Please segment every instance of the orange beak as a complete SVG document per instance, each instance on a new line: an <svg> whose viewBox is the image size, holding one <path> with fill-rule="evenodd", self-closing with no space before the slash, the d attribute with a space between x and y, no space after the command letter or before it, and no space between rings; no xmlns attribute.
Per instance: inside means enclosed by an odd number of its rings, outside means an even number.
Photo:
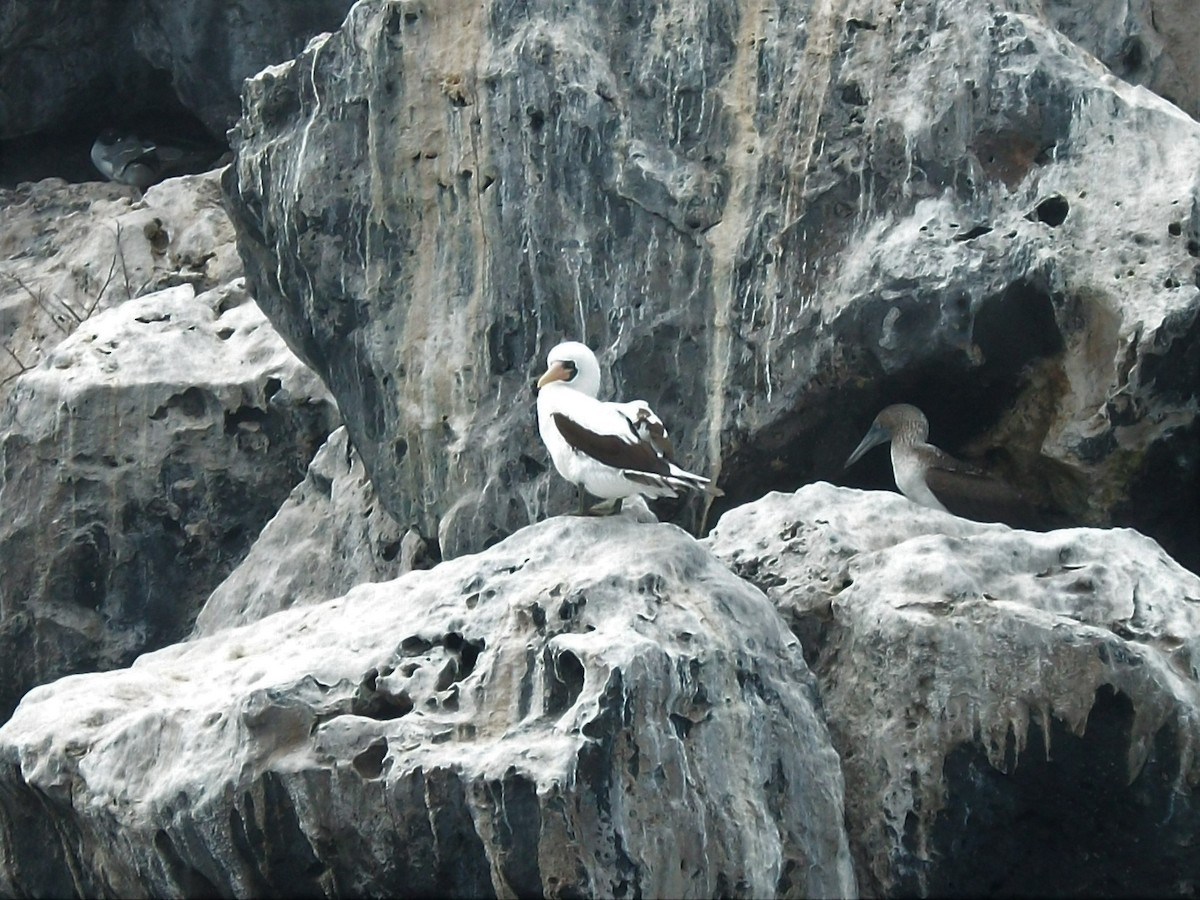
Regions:
<svg viewBox="0 0 1200 900"><path fill-rule="evenodd" d="M566 380L570 378L571 372L560 362L554 362L540 378L537 382L537 388L541 388L547 384L551 383L558 380Z"/></svg>

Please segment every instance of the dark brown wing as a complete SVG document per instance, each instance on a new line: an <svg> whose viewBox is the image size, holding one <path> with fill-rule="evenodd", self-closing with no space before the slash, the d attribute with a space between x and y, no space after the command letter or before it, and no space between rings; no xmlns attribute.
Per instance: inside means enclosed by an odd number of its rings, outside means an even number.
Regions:
<svg viewBox="0 0 1200 900"><path fill-rule="evenodd" d="M589 456L606 465L619 469L662 475L667 475L671 472L668 464L650 445L640 442L630 426L632 443L619 436L598 434L581 425L562 413L553 413L552 418L561 435L573 449Z"/></svg>
<svg viewBox="0 0 1200 900"><path fill-rule="evenodd" d="M930 490L949 511L962 517L983 522L1001 522L1012 527L1035 530L1044 527L1043 518L1035 506L1018 490L970 465L959 463L954 467L931 466L927 469L925 479Z"/></svg>

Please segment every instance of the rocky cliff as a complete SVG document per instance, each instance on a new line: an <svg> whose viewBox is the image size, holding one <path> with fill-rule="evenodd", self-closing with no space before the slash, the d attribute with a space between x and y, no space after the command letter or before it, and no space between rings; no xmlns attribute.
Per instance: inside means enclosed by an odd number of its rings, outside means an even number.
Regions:
<svg viewBox="0 0 1200 900"><path fill-rule="evenodd" d="M740 5L732 2L701 5L358 3L341 30L249 82L227 187L249 280L269 316L329 385L384 504L451 555L475 549L564 506L564 493L537 453L527 400L529 368L565 335L600 348L613 394L646 397L676 426L683 457L726 487L726 506L837 473L849 447L884 403L903 399L925 409L940 440L1000 453L1011 474L1076 523L1137 525L1195 565L1197 468L1193 395L1197 300L1197 122L1163 98L1117 77L1083 48L1113 45L1112 23L1067 7L1005 2ZM1148 7L1125 21L1159 71L1171 68L1170 41L1151 38L1149 21L1170 12ZM690 508L679 521L696 526L705 512Z"/></svg>
<svg viewBox="0 0 1200 900"><path fill-rule="evenodd" d="M247 74L230 167L148 189L44 180L0 193L0 700L7 723L0 730L0 893L19 895L898 896L1194 893L1197 771L1200 445L1197 441L1200 149L1196 11L1176 0L1091 5L1059 0L514 4L369 0L353 4L238 2L216 16L193 4L95 4L103 27L32 31L56 5L21 2L0 14L3 62L36 73L39 47L123 46L122 54L62 51L61 80L41 97L5 78L0 123L80 119L72 86L105 84L122 61L164 72L170 103L213 131L233 121L230 90ZM667 421L683 462L725 488L718 502L637 504L607 521L564 516L574 502L536 437L530 381L551 345L572 336L598 350L606 395L647 398ZM939 446L984 460L1069 526L1039 535L923 510L893 492L882 450L843 474L842 463L880 407L898 400L921 406Z"/></svg>

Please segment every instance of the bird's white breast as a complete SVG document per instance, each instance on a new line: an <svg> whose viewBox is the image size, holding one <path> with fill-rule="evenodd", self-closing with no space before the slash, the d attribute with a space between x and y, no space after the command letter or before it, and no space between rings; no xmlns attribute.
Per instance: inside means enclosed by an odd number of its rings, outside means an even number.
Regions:
<svg viewBox="0 0 1200 900"><path fill-rule="evenodd" d="M904 448L893 442L891 452L894 476L897 487L903 495L912 501L925 507L946 512L946 508L937 498L929 488L925 480L925 466L921 464L914 454L906 452Z"/></svg>

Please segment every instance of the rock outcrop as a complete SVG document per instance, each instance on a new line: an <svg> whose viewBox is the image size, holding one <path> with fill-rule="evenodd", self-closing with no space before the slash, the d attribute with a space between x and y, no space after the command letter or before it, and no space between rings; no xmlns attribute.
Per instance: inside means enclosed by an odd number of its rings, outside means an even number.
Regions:
<svg viewBox="0 0 1200 900"><path fill-rule="evenodd" d="M243 563L208 597L197 619L195 635L204 636L247 623L292 606L309 605L340 596L359 583L387 581L415 568L426 568L437 559L436 548L429 548L414 530L404 528L383 510L343 427L336 430L312 460L305 478L259 535Z"/></svg>
<svg viewBox="0 0 1200 900"><path fill-rule="evenodd" d="M843 820L841 776L797 642L762 593L739 580L680 529L616 517L606 520L559 518L527 529L489 550L385 583L361 586L342 597L143 656L129 670L68 678L30 693L0 735L0 891L11 894L149 895L512 896L850 896L856 892Z"/></svg>
<svg viewBox="0 0 1200 900"><path fill-rule="evenodd" d="M379 0L357 4L341 30L249 82L227 187L250 283L269 316L329 385L384 504L452 555L476 549L570 502L536 444L527 381L546 349L564 337L582 338L600 351L613 394L647 397L674 428L688 468L719 476L728 496L715 513L773 489L833 477L866 424L887 401L906 400L927 410L935 441L953 450L1000 450L1003 473L1081 523L1138 525L1191 565L1200 564L1200 535L1191 504L1200 475L1192 385L1196 380L1199 125L1173 104L1120 80L1054 26L1075 21L1064 3L1044 13L1022 2L866 2L852 10L820 4L680 4L633 10L605 5L443 3L433 7ZM1109 47L1118 27L1078 26L1081 43ZM863 468L862 484L890 484L890 473ZM690 507L678 521L698 526L704 511Z"/></svg>
<svg viewBox="0 0 1200 900"><path fill-rule="evenodd" d="M72 677L32 691L0 735L0 887L14 894L597 894L658 896L1188 894L1200 871L1189 849L1200 835L1195 739L1199 712L1200 580L1132 530L1071 529L1041 534L975 523L918 507L899 496L815 484L730 511L702 545L668 525L559 517L524 530L489 550L351 591L347 596L264 615L249 602L239 625L143 657L125 671ZM329 510L308 502L292 508L290 523L324 521ZM249 596L265 581L249 572L226 582Z"/></svg>
<svg viewBox="0 0 1200 900"><path fill-rule="evenodd" d="M1040 534L975 523L917 506L899 496L841 489L817 483L792 494L773 494L726 514L705 543L737 573L763 588L803 641L806 657L818 678L822 707L845 772L847 819L860 887L869 896L1187 895L1200 877L1200 863L1189 849L1200 836L1200 773L1194 749L1200 715L1200 578L1175 563L1151 540L1128 530L1069 529Z"/></svg>
<svg viewBox="0 0 1200 900"><path fill-rule="evenodd" d="M0 895L903 896L1194 893L1199 880L1200 577L1200 440L1200 151L1199 12L1184 0L1085 5L1076 0L865 0L859 3L487 3L362 0L331 35L349 1L272 4L86 0L91 19L55 0L17 0L0 9L0 141L76 117L88 140L124 97L223 129L240 75L272 62L245 86L235 162L224 174L170 180L147 191L45 180L0 195L0 719L0 780ZM551 516L575 505L536 437L531 377L551 345L572 336L598 349L608 395L647 398L665 418L686 468L719 478L724 499L655 507L702 541L635 508L606 521ZM1036 502L1092 527L1028 534L917 508L901 497L827 485L878 409L897 400L924 408L939 447L984 459ZM850 472L856 486L892 486L883 452ZM47 72L55 47L62 66L39 97L27 85ZM13 175L1 144L0 186Z"/></svg>
<svg viewBox="0 0 1200 900"><path fill-rule="evenodd" d="M59 179L48 179L0 192L0 367L0 398L6 396L18 374L37 365L84 320L134 297L187 283L200 293L231 283L243 274L228 216L222 208L216 173L171 180L152 189L139 199L137 189L110 183L68 184Z"/></svg>
<svg viewBox="0 0 1200 900"><path fill-rule="evenodd" d="M246 293L212 174L161 185L136 204L107 185L71 186L46 181L16 194L22 200L2 214L18 226L4 239L29 242L0 268L11 328L4 329L11 371L0 396L0 720L7 717L28 688L68 673L127 665L140 653L186 637L205 598L245 555L260 530L302 477L313 454L339 420L319 379L292 354Z"/></svg>

